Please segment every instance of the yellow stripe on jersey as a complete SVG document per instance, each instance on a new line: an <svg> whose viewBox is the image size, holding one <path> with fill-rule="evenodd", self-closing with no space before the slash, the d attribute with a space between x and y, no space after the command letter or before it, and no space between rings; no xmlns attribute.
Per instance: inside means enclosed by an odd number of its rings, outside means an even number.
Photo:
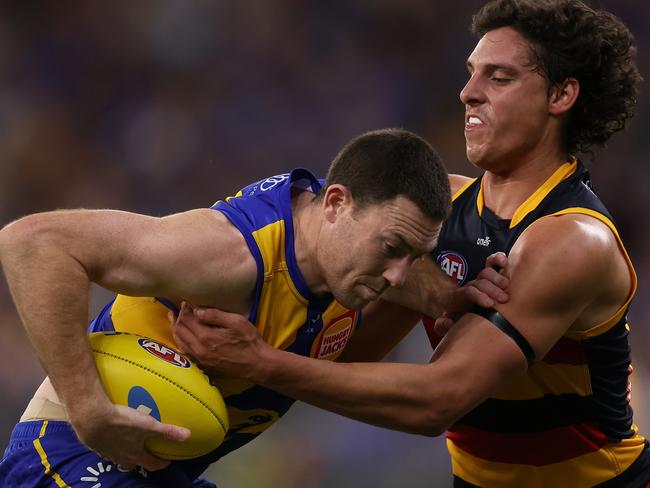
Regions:
<svg viewBox="0 0 650 488"><path fill-rule="evenodd" d="M576 157L571 157L569 161L561 165L542 185L519 206L513 215L509 228L512 229L522 221L530 212L534 210L547 195L561 182L573 174L578 167L578 163ZM481 186L477 198L477 208L479 215L482 215L484 204L484 191L485 177L481 182Z"/></svg>
<svg viewBox="0 0 650 488"><path fill-rule="evenodd" d="M475 182L477 178L471 178L465 183L453 194L452 198L452 202L456 200L469 186Z"/></svg>
<svg viewBox="0 0 650 488"><path fill-rule="evenodd" d="M242 192L240 189L234 196L230 196L225 199L225 203L229 203L231 199L237 198L242 196ZM217 204L220 200L219 200L213 204L212 207Z"/></svg>
<svg viewBox="0 0 650 488"><path fill-rule="evenodd" d="M533 365L526 375L518 377L505 387L497 391L491 398L502 400L530 400L542 397L549 394L557 395L568 394L573 394L585 397L592 394L591 382L587 365L549 364L542 361Z"/></svg>
<svg viewBox="0 0 650 488"><path fill-rule="evenodd" d="M45 435L48 424L48 420L44 420L41 429L39 433L39 437L32 442L34 446L39 455L41 463L45 469L45 475L51 477L58 487L63 488L71 488L61 477L56 471L52 470L47 454L44 449L41 443L41 440Z"/></svg>
<svg viewBox="0 0 650 488"><path fill-rule="evenodd" d="M167 318L168 308L164 305L154 298L146 297L131 297L122 295L118 295L113 304L111 310L111 318L116 331L129 333L147 337L167 345L173 348L179 349L174 340L171 325Z"/></svg>
<svg viewBox="0 0 650 488"><path fill-rule="evenodd" d="M511 220L510 228L513 228L524 219L526 215L536 208L541 202L559 183L575 173L578 164L576 157L571 157L569 161L565 163L556 170L551 177L546 180L515 212Z"/></svg>
<svg viewBox="0 0 650 488"><path fill-rule="evenodd" d="M284 221L280 220L261 228L252 234L258 246L264 263L264 281L257 307L257 322L258 330L266 342L275 348L284 349L294 342L298 330L305 322L308 302L296 289L290 275L285 253L285 240L286 234Z"/></svg>
<svg viewBox="0 0 650 488"><path fill-rule="evenodd" d="M475 457L456 446L451 440L447 439L447 446L452 458L452 468L453 474L472 484L494 488L589 488L608 480L624 471L636 460L644 447L645 438L638 436L626 439L617 444L609 444L599 450L563 462L540 466L492 462ZM637 428L633 426L636 435ZM536 449L535 445L529 448Z"/></svg>

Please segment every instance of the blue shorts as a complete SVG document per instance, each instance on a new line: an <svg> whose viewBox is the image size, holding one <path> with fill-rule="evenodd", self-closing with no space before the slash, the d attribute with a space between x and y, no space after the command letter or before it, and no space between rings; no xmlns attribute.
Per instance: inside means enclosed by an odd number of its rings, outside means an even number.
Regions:
<svg viewBox="0 0 650 488"><path fill-rule="evenodd" d="M65 487L102 488L152 488L163 487L186 488L217 488L214 483L201 479L191 479L181 470L175 468L174 464L163 470L149 473L143 469L126 470L100 456L83 445L79 440L69 424L63 421L31 421L18 423L14 429L8 446L0 463L0 486L4 488L61 488Z"/></svg>

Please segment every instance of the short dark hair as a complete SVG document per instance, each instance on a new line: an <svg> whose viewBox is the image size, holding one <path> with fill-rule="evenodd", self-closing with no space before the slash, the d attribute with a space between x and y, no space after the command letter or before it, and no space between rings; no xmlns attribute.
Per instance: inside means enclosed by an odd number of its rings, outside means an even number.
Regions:
<svg viewBox="0 0 650 488"><path fill-rule="evenodd" d="M351 140L337 155L330 166L323 191L332 184L340 184L346 186L350 191L357 207L361 209L369 204L376 204L391 200L401 195L412 201L427 216L435 220L445 220L451 211L451 195L448 174L441 159L434 149L421 137L403 129L391 128L367 132Z"/></svg>
<svg viewBox="0 0 650 488"><path fill-rule="evenodd" d="M534 66L549 82L550 86L560 84L569 77L577 79L580 85L580 92L569 118L567 137L567 144L570 154L577 151L588 152L592 145L604 145L611 135L625 127L627 120L633 116L638 87L642 79L635 63L636 50L633 36L621 20L611 13L603 10L596 10L579 0L494 0L483 6L477 14L473 16L472 31L479 36L501 27L512 27L530 42Z"/></svg>

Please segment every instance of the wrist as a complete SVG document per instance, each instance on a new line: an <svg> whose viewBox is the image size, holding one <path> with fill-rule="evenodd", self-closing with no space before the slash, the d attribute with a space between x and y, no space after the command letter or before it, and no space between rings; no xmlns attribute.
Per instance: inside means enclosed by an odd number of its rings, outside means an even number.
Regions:
<svg viewBox="0 0 650 488"><path fill-rule="evenodd" d="M99 418L109 415L113 407L112 403L106 394L98 378L97 380L97 387L93 388L84 387L79 391L74 391L70 389L64 393L59 393L58 396L65 410L70 423L74 426L80 424L84 424L88 419Z"/></svg>
<svg viewBox="0 0 650 488"><path fill-rule="evenodd" d="M289 352L268 346L263 348L259 351L258 358L253 367L248 368L247 380L268 387L272 387L277 381L278 377L283 371L282 366L284 358Z"/></svg>

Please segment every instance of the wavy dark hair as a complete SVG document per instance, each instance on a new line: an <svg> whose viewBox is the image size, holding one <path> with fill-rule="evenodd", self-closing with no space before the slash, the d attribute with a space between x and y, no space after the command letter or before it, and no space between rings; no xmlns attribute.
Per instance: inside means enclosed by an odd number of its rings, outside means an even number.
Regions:
<svg viewBox="0 0 650 488"><path fill-rule="evenodd" d="M634 114L637 93L641 78L635 62L636 50L633 36L620 19L611 13L603 10L596 10L579 0L494 0L485 5L472 19L472 31L480 37L489 31L502 27L514 28L530 42L534 66L549 81L549 88L571 77L577 79L580 85L580 92L570 116L566 142L570 153L589 152L592 145L603 146L614 133L625 128L627 122Z"/></svg>

